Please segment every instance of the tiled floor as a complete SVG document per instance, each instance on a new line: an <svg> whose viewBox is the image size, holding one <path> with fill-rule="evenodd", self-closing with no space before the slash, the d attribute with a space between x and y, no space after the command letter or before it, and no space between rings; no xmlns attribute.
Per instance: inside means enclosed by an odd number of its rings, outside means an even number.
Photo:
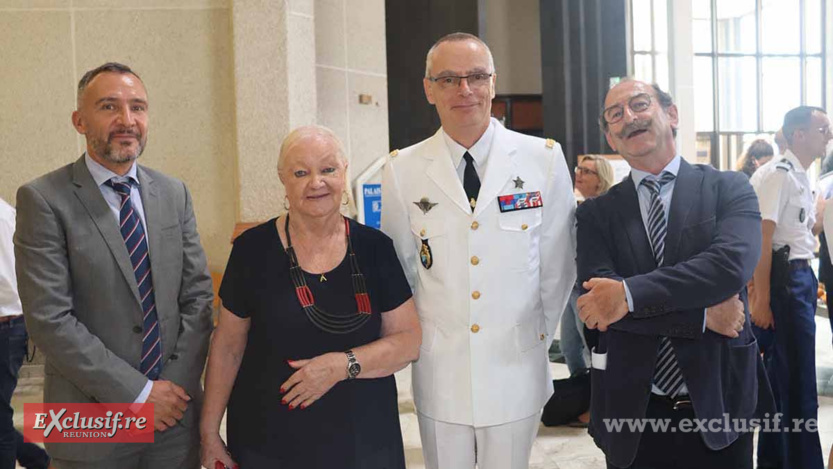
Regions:
<svg viewBox="0 0 833 469"><path fill-rule="evenodd" d="M605 469L604 456L593 443L586 430L566 427L548 428L542 425L533 448L530 464L530 469ZM819 429L823 452L827 464L827 455L833 441L833 349L830 325L826 317L817 317L817 371L820 396ZM418 426L410 391L410 370L406 369L397 374L400 415L408 469L424 469ZM36 401L42 397L28 393L18 393L12 401L16 410L15 421L18 426L22 426L22 403ZM551 367L555 378L562 378L568 376L566 365L553 363Z"/></svg>

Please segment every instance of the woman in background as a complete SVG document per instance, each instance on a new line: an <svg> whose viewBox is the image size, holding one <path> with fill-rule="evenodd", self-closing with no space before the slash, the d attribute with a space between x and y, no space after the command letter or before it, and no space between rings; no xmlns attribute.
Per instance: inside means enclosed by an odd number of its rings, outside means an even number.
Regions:
<svg viewBox="0 0 833 469"><path fill-rule="evenodd" d="M562 316L560 326L560 340L559 345L571 375L583 372L589 365L589 355L583 335L583 324L578 318L578 309L575 304L579 295L578 289L574 288ZM612 167L605 157L598 155L584 155L575 169L575 188L585 200L596 197L606 192L614 183L614 175ZM589 421L589 411L578 416L578 426L585 426Z"/></svg>
<svg viewBox="0 0 833 469"><path fill-rule="evenodd" d="M773 146L763 139L755 139L750 145L744 157L738 161L739 168L737 169L750 177L760 167L772 159L774 155Z"/></svg>

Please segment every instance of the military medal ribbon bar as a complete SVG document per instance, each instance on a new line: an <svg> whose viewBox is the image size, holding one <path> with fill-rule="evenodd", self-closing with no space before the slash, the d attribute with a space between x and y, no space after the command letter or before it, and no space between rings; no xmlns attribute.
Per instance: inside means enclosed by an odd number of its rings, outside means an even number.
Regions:
<svg viewBox="0 0 833 469"><path fill-rule="evenodd" d="M521 210L543 207L543 200L540 191L536 191L532 192L520 193L498 196L499 208L502 213Z"/></svg>

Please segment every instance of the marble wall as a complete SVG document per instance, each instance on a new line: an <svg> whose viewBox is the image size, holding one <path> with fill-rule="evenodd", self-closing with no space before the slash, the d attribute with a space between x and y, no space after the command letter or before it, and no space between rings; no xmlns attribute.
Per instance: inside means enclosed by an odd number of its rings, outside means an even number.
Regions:
<svg viewBox="0 0 833 469"><path fill-rule="evenodd" d="M350 156L350 171L355 178L376 159L388 153L388 116L385 31L385 0L315 0L315 63L317 82L317 120L319 124L331 127L343 142ZM371 96L369 104L359 104L359 94Z"/></svg>
<svg viewBox="0 0 833 469"><path fill-rule="evenodd" d="M77 159L85 149L84 139L73 130L69 116L75 108L75 90L82 73L107 61L121 61L138 71L148 90L150 103L149 144L140 162L184 180L191 190L199 228L212 270L222 271L229 255L231 235L237 223L263 221L282 210L283 191L275 171L280 140L294 127L315 122L332 127L345 143L354 176L388 150L384 0L0 0L0 83L0 196L14 205L16 190L21 184ZM359 104L359 93L371 96L371 104Z"/></svg>

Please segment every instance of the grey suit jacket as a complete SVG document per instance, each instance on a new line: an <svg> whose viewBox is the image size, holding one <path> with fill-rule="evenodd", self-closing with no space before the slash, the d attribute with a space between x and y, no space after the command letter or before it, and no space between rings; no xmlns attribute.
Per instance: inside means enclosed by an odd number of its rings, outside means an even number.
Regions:
<svg viewBox="0 0 833 469"><path fill-rule="evenodd" d="M46 354L44 402L89 403L133 403L145 385L147 379L138 371L142 344L142 313L137 284L124 242L112 213L89 172L82 157L74 163L61 168L22 186L17 192L17 225L15 245L19 291L30 336ZM189 192L182 182L140 165L137 170L146 219L152 276L162 342L162 380L169 380L183 387L193 399L180 425L196 428L202 394L200 378L204 367L211 330L212 284L197 231ZM74 444L47 444L50 454L60 459L83 460L103 459L115 449L113 444ZM166 434L156 433L156 442Z"/></svg>

